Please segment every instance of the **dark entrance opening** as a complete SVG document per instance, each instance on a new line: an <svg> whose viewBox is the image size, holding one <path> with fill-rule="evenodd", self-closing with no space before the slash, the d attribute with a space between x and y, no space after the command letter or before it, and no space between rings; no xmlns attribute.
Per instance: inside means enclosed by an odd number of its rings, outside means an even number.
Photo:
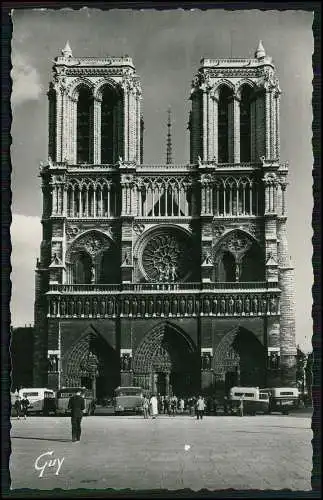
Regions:
<svg viewBox="0 0 323 500"><path fill-rule="evenodd" d="M96 379L96 396L99 403L103 399L112 397L114 393L114 389L119 385L119 359L115 350L99 335L92 337L90 344L90 350L96 355L99 362ZM91 379L89 387L92 387Z"/></svg>
<svg viewBox="0 0 323 500"><path fill-rule="evenodd" d="M166 373L158 373L157 376L157 382L156 386L157 390L157 394L162 395L166 395Z"/></svg>
<svg viewBox="0 0 323 500"><path fill-rule="evenodd" d="M225 382L224 387L225 395L228 396L230 391L231 387L237 386L239 384L238 377L238 373L236 368L234 371L230 371L226 372L225 377Z"/></svg>

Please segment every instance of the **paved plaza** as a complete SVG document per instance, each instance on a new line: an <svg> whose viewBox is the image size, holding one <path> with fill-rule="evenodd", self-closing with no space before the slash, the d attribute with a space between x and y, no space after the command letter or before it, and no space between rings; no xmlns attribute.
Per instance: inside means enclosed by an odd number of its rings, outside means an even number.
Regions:
<svg viewBox="0 0 323 500"><path fill-rule="evenodd" d="M205 417L201 422L190 416L160 417L155 420L138 417L95 416L83 418L81 442L71 443L70 419L66 417L34 417L19 421L13 418L11 434L12 450L10 465L12 489L26 488L48 490L56 488L69 489L85 488L90 490L112 488L119 490L127 488L135 490L167 489L172 490L188 488L196 491L205 488L210 490L229 489L289 489L297 491L311 490L312 448L311 414L283 416L277 415L236 417L232 416Z"/></svg>

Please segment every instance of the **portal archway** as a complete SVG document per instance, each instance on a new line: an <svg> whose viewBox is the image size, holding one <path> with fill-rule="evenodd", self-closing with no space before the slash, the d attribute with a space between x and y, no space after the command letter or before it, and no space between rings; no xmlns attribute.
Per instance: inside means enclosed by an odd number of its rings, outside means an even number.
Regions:
<svg viewBox="0 0 323 500"><path fill-rule="evenodd" d="M98 361L96 380L96 395L98 400L112 396L115 388L119 383L119 358L114 348L92 327L91 327L72 345L63 358L63 373L62 386L77 387L84 386L90 389L92 383L90 375L86 368L86 362L90 352L94 354Z"/></svg>
<svg viewBox="0 0 323 500"><path fill-rule="evenodd" d="M133 360L133 367L135 384L140 386L152 393L159 393L162 395L175 394L178 396L188 395L195 392L198 386L198 355L196 347L192 340L181 330L167 322L163 322L146 335L134 353Z"/></svg>
<svg viewBox="0 0 323 500"><path fill-rule="evenodd" d="M223 380L226 393L233 385L250 386L264 386L266 382L265 378L267 353L264 346L252 332L242 327L236 327L225 335L220 342L215 352L213 363L213 369L218 379Z"/></svg>

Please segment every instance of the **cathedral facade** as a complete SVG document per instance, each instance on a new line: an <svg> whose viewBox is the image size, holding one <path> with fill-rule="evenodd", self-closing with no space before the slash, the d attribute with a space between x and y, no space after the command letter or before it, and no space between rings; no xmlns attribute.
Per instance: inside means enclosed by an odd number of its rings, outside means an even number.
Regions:
<svg viewBox="0 0 323 500"><path fill-rule="evenodd" d="M260 43L253 59L203 59L191 85L190 140L190 164L174 165L169 155L165 164L148 165L143 162L143 120L140 109L142 97L141 82L130 57L74 57L68 42L61 55L55 59L49 91L49 159L40 168L43 198L41 253L36 268L34 367L34 385L55 388L67 386L95 386L97 398L109 396L117 385L135 385L160 394L187 395L201 391L222 395L233 385L272 386L295 385L295 366L294 279L288 251L286 228L286 193L288 166L280 161L279 105L281 92L273 63Z"/></svg>

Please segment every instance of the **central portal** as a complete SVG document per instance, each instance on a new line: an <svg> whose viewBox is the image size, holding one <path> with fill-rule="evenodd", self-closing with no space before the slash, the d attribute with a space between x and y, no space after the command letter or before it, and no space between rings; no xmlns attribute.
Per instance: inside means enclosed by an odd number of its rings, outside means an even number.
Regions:
<svg viewBox="0 0 323 500"><path fill-rule="evenodd" d="M135 385L142 387L150 393L165 395L187 396L194 393L197 389L198 385L198 363L199 359L196 347L192 341L184 332L168 322L159 325L146 335L134 353L133 362L134 381Z"/></svg>

